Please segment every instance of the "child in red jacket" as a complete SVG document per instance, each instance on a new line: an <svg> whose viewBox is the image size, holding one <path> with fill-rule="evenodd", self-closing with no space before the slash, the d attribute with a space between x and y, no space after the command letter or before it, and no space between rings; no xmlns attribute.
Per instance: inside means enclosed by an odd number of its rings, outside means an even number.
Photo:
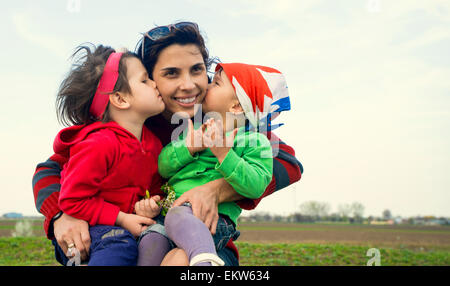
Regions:
<svg viewBox="0 0 450 286"><path fill-rule="evenodd" d="M62 122L74 125L60 131L54 142L54 153L65 154L71 159L64 165L61 175L61 185L59 204L62 211L70 216L87 221L90 226L91 244L89 265L135 265L137 260L137 244L135 239L147 226L155 222L149 218L133 214L135 204L144 197L147 189L153 195L162 194L160 190L161 182L157 168L157 160L162 147L160 140L144 125L146 119L162 112L165 107L154 82L149 78L146 70L138 57L131 52L117 53L112 48L99 45L92 53L89 47L83 46L78 49L75 55L84 50L86 54L74 67L61 85L57 97L58 118ZM150 202L155 216L159 214L160 210L156 203L160 196L154 196ZM57 254L66 265L67 258L59 247L55 245ZM69 248L74 248L73 243Z"/></svg>

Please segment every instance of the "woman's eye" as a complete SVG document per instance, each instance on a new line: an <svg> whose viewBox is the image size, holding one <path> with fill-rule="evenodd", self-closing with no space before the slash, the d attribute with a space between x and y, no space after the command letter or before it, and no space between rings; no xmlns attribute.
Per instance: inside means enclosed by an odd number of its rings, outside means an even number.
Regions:
<svg viewBox="0 0 450 286"><path fill-rule="evenodd" d="M196 66L192 68L193 72L198 72L196 73L201 72L205 69L201 66Z"/></svg>
<svg viewBox="0 0 450 286"><path fill-rule="evenodd" d="M169 77L173 77L176 76L176 72L174 71L167 71L164 75Z"/></svg>

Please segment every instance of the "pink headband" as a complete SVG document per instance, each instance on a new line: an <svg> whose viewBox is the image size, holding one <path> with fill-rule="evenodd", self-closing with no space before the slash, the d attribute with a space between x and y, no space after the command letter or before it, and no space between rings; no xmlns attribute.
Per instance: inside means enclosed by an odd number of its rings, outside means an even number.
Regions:
<svg viewBox="0 0 450 286"><path fill-rule="evenodd" d="M119 53L113 52L108 58L103 72L101 77L95 94L90 109L90 113L97 119L101 119L106 109L107 105L109 101L109 94L113 91L119 75L118 70L120 60L123 53Z"/></svg>

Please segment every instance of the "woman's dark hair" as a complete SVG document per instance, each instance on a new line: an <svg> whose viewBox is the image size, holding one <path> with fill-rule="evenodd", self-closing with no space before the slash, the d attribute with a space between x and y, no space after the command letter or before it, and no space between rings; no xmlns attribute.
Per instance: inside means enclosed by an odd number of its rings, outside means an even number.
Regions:
<svg viewBox="0 0 450 286"><path fill-rule="evenodd" d="M86 45L82 45L78 46L72 57L74 61L72 68L66 78L62 81L57 94L56 103L57 115L58 121L64 125L76 125L89 124L96 121L89 111L98 85L108 58L115 50L111 47L100 45L96 48L94 44L88 43L92 48ZM120 91L125 92L130 92L130 87L128 83L126 64L125 59L132 57L138 58L137 55L131 52L124 52L119 63L119 76L112 93ZM109 103L102 119L103 123L110 121L108 109Z"/></svg>
<svg viewBox="0 0 450 286"><path fill-rule="evenodd" d="M164 36L154 41L148 38L142 39L138 42L135 52L141 59L151 79L153 79L152 74L160 53L167 47L174 44L184 45L191 44L196 45L199 49L203 58L207 72L214 61L215 63L215 58L210 58L209 53L205 45L204 39L196 25L186 25L175 28L176 23L170 26L170 31L167 36Z"/></svg>

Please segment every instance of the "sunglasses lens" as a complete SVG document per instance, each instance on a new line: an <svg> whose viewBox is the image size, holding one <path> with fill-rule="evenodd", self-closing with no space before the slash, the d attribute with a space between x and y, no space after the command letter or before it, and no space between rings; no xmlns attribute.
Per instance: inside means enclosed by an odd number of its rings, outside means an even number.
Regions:
<svg viewBox="0 0 450 286"><path fill-rule="evenodd" d="M198 27L196 23L190 22L181 22L177 23L173 26L176 28L182 28L186 26L191 26L195 28L197 28Z"/></svg>
<svg viewBox="0 0 450 286"><path fill-rule="evenodd" d="M170 31L169 27L165 26L159 26L161 27L157 27L151 30L146 34L151 40L155 41L162 37L167 36L170 32Z"/></svg>
<svg viewBox="0 0 450 286"><path fill-rule="evenodd" d="M188 26L195 27L193 28L198 29L198 25L196 23L190 22L180 22L173 25L163 26L159 26L152 29L148 32L144 34L144 36L141 45L142 52L141 53L142 58L144 58L144 49L145 37L146 37L152 41L157 41L157 40L170 34L172 28L174 27L178 29Z"/></svg>

